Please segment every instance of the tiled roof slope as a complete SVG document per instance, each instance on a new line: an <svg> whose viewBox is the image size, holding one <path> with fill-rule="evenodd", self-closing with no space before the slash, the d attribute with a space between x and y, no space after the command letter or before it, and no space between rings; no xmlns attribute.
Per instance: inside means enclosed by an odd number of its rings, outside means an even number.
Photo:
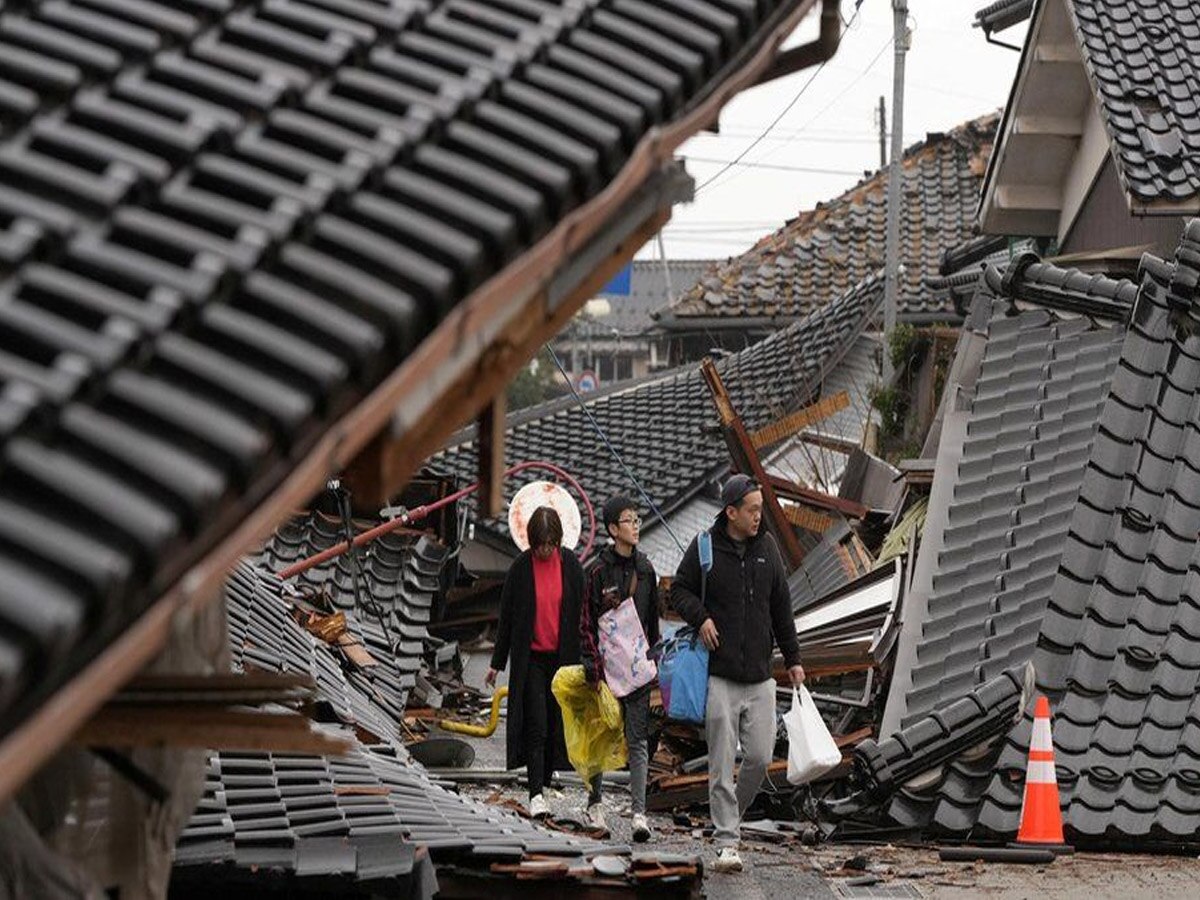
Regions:
<svg viewBox="0 0 1200 900"><path fill-rule="evenodd" d="M0 733L5 733L120 631L273 487L334 420L396 367L469 291L521 254L572 209L604 188L651 126L673 120L720 81L727 65L767 33L795 1L689 0L270 0L150 0L100 2L16 3L0 21L0 598Z"/></svg>
<svg viewBox="0 0 1200 900"><path fill-rule="evenodd" d="M717 421L711 397L698 367L691 367L636 386L585 400L588 410L655 503L666 513L689 499L730 458L723 438L704 429ZM856 338L881 300L882 280L874 276L799 321L747 349L717 362L718 369L736 408L749 430L756 429L817 397L823 379ZM542 459L563 467L579 481L595 505L616 493L636 494L621 467L595 433L583 411L573 402L555 402L511 418L505 442L506 464ZM435 457L432 464L450 471L466 483L476 480L476 446L469 432L465 440ZM505 483L509 499L519 486L515 479ZM491 522L488 527L502 535L506 530L502 522Z"/></svg>
<svg viewBox="0 0 1200 900"><path fill-rule="evenodd" d="M713 268L661 318L664 326L686 328L688 319L705 318L767 317L789 320L801 317L883 266L886 223L887 169L883 169L838 198L803 213L745 253ZM910 148L904 155L902 192L904 199L901 227L901 261L905 268L899 295L900 313L910 318L954 317L953 308L933 299L922 278L937 273L943 252L970 237L981 183L997 128L998 114L989 114Z"/></svg>
<svg viewBox="0 0 1200 900"><path fill-rule="evenodd" d="M1107 129L1121 182L1137 207L1186 203L1193 208L1200 191L1200 115L1193 89L1200 75L1200 6L1188 0L1067 0L1087 70Z"/></svg>
<svg viewBox="0 0 1200 900"><path fill-rule="evenodd" d="M955 472L936 472L934 477L951 479L954 489L913 664L894 676L908 686L900 722L906 727L983 683L1030 660L1062 555L1065 536L1124 334L1121 324L1102 325L1080 316L1065 318L1036 305L1017 312L1011 302L1074 284L1080 274L1040 264L1018 281L1005 281L997 270L989 270L976 301L992 308L983 358L970 406L960 462ZM990 759L954 762L940 790L902 791L892 806L892 816L907 825L935 824L953 831L968 827L990 770ZM1097 298L1131 298L1132 284L1082 275Z"/></svg>
<svg viewBox="0 0 1200 900"><path fill-rule="evenodd" d="M386 681L362 681L337 651L308 634L289 615L284 585L266 570L244 563L230 575L226 590L234 671L259 670L311 673L317 682L318 712L334 727L352 727L354 747L346 756L331 757L278 753L217 752L210 757L204 795L177 845L175 878L184 885L251 884L261 888L280 879L291 889L313 888L327 878L364 887L363 882L383 881L390 891L412 888L399 896L429 896L427 861L417 847L428 849L435 860L485 861L534 853L576 855L595 845L546 831L499 809L470 801L431 781L425 771L408 756L398 732L395 700ZM383 668L392 664L379 646L368 647ZM351 633L358 633L358 615L347 613Z"/></svg>
<svg viewBox="0 0 1200 900"><path fill-rule="evenodd" d="M965 689L1009 667L1008 650L1031 649L1057 567L1061 540L1074 503L1122 336L1121 328L1091 328L1084 319L1059 319L1045 311L1028 311L1009 318L998 303L989 329L988 344L971 412L945 535L945 548L938 559L924 632L908 700L909 716L924 714Z"/></svg>
<svg viewBox="0 0 1200 900"><path fill-rule="evenodd" d="M1162 841L1200 844L1200 425L1200 223L1192 221L1172 263L1144 257L1137 304L1102 414L1034 657L1039 689L1051 697L1058 776L1066 826L1079 845ZM1030 731L1028 718L1010 735L979 817L980 826L1002 834L1015 831L1021 803L1023 761Z"/></svg>

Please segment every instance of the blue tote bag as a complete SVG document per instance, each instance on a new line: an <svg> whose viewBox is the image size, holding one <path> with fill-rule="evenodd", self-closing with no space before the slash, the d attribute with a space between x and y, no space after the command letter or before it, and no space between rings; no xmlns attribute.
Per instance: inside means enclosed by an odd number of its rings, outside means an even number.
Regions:
<svg viewBox="0 0 1200 900"><path fill-rule="evenodd" d="M708 651L698 639L698 634L692 629L683 629L674 637L664 643L659 660L659 680L665 713L668 719L704 725L708 680Z"/></svg>

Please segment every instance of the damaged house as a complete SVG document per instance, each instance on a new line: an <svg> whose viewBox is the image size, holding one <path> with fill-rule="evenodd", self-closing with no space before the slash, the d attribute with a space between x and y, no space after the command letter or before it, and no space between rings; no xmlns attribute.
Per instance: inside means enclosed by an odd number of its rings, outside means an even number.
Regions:
<svg viewBox="0 0 1200 900"><path fill-rule="evenodd" d="M423 780L396 752L376 759L305 714L314 695L332 709L361 706L360 685L296 683L292 674L250 684L224 675L238 658L263 665L305 643L291 625L266 634L241 658L224 587L239 559L320 492L330 475L353 469L356 497L374 513L454 431L481 413L501 386L690 194L691 182L672 154L734 95L768 73L797 71L833 54L840 29L836 0L827 0L819 40L780 54L780 45L817 3L461 0L74 3L68 3L11 5L0 24L0 754L4 868L15 896L102 888L151 897L166 892L178 833L190 818L188 857L268 877L256 860L291 858L302 873L378 872L370 840L351 848L328 823L361 804L392 842L401 830L414 848L397 894L429 892L429 872L420 843L438 829L409 828L399 795ZM180 690L222 722L207 730L161 712ZM346 758L345 765L238 756L245 749ZM408 675L406 650L381 678L397 704ZM337 838L292 856L278 847L306 835ZM263 790L260 819L231 795ZM357 805L340 788L377 779ZM108 839L73 844L87 826ZM253 592L269 608L275 588ZM395 715L382 699L374 717Z"/></svg>

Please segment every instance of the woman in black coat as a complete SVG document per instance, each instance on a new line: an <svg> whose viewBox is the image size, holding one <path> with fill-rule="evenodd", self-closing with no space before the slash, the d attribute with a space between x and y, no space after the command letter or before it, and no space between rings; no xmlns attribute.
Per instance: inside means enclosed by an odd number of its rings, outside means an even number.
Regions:
<svg viewBox="0 0 1200 900"><path fill-rule="evenodd" d="M551 691L551 682L558 667L580 664L579 627L585 578L580 562L572 551L561 546L563 532L560 517L551 507L540 507L532 513L528 526L529 548L513 562L502 589L498 637L485 683L490 687L511 658L507 723L507 769L527 766L531 814L539 818L550 813L542 793L546 781L557 770L569 770L560 709Z"/></svg>

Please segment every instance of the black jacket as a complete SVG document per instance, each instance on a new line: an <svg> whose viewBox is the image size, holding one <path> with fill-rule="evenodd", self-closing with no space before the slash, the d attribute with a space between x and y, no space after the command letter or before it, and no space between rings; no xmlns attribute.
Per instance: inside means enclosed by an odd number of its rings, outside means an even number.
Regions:
<svg viewBox="0 0 1200 900"><path fill-rule="evenodd" d="M634 603L649 645L653 647L660 637L658 576L648 558L636 548L632 557L623 557L610 546L603 549L588 566L584 608L581 620L580 655L589 680L594 682L603 677L603 668L598 649L598 619L609 608L605 605L604 594L606 588L616 588L615 596L619 602L629 596L629 590L635 570L638 575Z"/></svg>
<svg viewBox="0 0 1200 900"><path fill-rule="evenodd" d="M693 627L699 627L708 616L712 618L719 634L719 647L709 657L709 674L744 683L757 683L771 679L772 640L778 644L788 666L801 664L785 567L774 537L764 530L745 544L743 555L726 531L726 520L723 514L712 527L713 565L707 576L705 603L699 600L701 573L696 538L688 547L676 573L671 592L672 607Z"/></svg>
<svg viewBox="0 0 1200 900"><path fill-rule="evenodd" d="M506 577L501 594L499 626L490 667L502 671L511 658L506 735L507 768L514 769L526 764L524 725L525 687L532 644L536 602L531 551L527 550L514 561ZM580 615L584 591L584 575L582 566L574 553L567 549L561 549L563 592L560 614L558 666L579 664ZM556 771L570 769L563 740L561 716L548 723L548 740L556 744Z"/></svg>

